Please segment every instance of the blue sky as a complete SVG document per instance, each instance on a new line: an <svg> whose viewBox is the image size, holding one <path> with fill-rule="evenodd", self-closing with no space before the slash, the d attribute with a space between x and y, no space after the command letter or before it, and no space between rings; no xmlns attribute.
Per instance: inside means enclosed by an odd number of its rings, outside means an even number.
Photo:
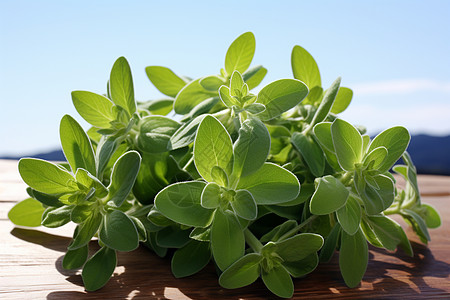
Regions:
<svg viewBox="0 0 450 300"><path fill-rule="evenodd" d="M261 86L280 78L291 78L290 55L293 45L301 45L314 56L319 65L324 86L328 86L337 76L342 76L342 84L355 90L351 107L341 116L352 123L366 125L371 133L396 125L404 125L413 133L450 134L450 1L228 1L224 2L200 1L39 1L4 0L0 3L0 133L2 138L0 154L27 154L59 147L59 121L64 114L71 114L87 129L87 124L78 115L72 105L70 91L83 89L103 94L113 61L120 56L125 56L130 63L134 75L136 97L140 100L156 99L162 96L151 84L145 74L145 67L151 65L167 66L179 74L197 77L218 73L223 64L226 50L230 43L243 32L252 31L256 37L256 53L252 65L263 64L269 71Z"/></svg>

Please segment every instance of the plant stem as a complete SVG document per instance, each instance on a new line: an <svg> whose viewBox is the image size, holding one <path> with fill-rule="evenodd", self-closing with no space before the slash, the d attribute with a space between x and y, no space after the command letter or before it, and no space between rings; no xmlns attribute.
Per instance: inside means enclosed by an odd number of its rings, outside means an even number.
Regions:
<svg viewBox="0 0 450 300"><path fill-rule="evenodd" d="M340 179L341 182L345 185L347 185L352 178L352 177L354 173L353 171L349 171L345 173Z"/></svg>
<svg viewBox="0 0 450 300"><path fill-rule="evenodd" d="M263 246L261 242L257 239L251 231L247 228L246 230L245 228L244 234L246 243L252 248L252 250L256 252L256 253L260 253Z"/></svg>
<svg viewBox="0 0 450 300"><path fill-rule="evenodd" d="M187 171L186 170L186 168L194 161L194 157L192 156L188 161L183 168L183 170Z"/></svg>
<svg viewBox="0 0 450 300"><path fill-rule="evenodd" d="M303 134L306 136L309 134L313 127L310 123L306 129L301 132Z"/></svg>
<svg viewBox="0 0 450 300"><path fill-rule="evenodd" d="M299 230L318 217L318 215L311 215L310 217L303 222L280 237L279 240L280 241L284 240L296 234Z"/></svg>

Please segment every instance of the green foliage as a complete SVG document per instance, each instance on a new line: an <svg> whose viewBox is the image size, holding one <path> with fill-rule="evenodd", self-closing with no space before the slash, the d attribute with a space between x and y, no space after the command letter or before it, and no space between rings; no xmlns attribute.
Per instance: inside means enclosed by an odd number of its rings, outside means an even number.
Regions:
<svg viewBox="0 0 450 300"><path fill-rule="evenodd" d="M225 61L225 70L228 74L232 74L236 70L242 73L246 71L250 65L254 55L255 49L255 38L252 32L246 32L237 38L230 46L226 54Z"/></svg>
<svg viewBox="0 0 450 300"><path fill-rule="evenodd" d="M41 225L41 218L43 213L45 209L40 202L32 198L28 198L16 204L13 207L8 213L8 218L16 225L20 226L33 227L37 227Z"/></svg>
<svg viewBox="0 0 450 300"><path fill-rule="evenodd" d="M301 81L293 79L280 79L265 86L258 94L256 102L265 105L266 109L261 113L257 115L261 120L266 121L270 120L278 116L299 104L308 94L308 87Z"/></svg>
<svg viewBox="0 0 450 300"><path fill-rule="evenodd" d="M349 195L349 192L345 186L336 178L330 175L328 175L321 178L316 178L317 186L315 192L312 197L310 203L310 210L312 214L319 215L324 215L329 214L337 210L346 204L347 199Z"/></svg>
<svg viewBox="0 0 450 300"><path fill-rule="evenodd" d="M211 116L206 116L201 122L197 131L193 152L195 165L197 170L202 177L204 179L209 182L213 180L211 172L213 167L216 166L222 168L226 173L231 175L233 164L233 156L232 141L228 133L222 124L218 120Z"/></svg>
<svg viewBox="0 0 450 300"><path fill-rule="evenodd" d="M294 278L302 277L314 271L319 262L329 262L337 249L341 274L348 287L356 287L364 276L369 257L367 243L392 251L399 248L412 257L413 250L404 229L388 215L400 214L424 243L430 241L429 229L441 226L440 216L432 206L422 203L418 187L416 170L406 150L410 139L409 131L399 126L385 130L372 140L359 128L339 118L352 100L353 90L342 86L340 77L324 90L318 66L311 54L299 46L293 48L291 60L294 79L280 79L263 86L256 94L251 91L264 80L267 69L260 65L251 67L255 51L255 36L248 31L232 42L226 53L224 66L219 73L192 79L161 66L146 67L147 77L166 98L141 102L135 100L131 69L126 59L121 57L113 64L105 95L84 91L72 91L72 101L77 111L92 127L86 131L69 115L63 116L60 125L60 139L68 164L29 158L20 159L18 166L30 197L17 203L7 215L15 225L32 227L41 225L52 228L75 222L76 228L61 265L66 269L82 269L82 278L87 292L99 289L108 282L116 266L116 251L133 251L141 243L161 257L172 255L171 268L175 278L190 276L200 271L212 260L220 271L219 282L223 288L240 288L251 284L259 278L274 295L287 298L294 294ZM391 169L407 181L404 189L397 188ZM101 248L90 258L91 239L95 237ZM393 166L401 156L405 164Z"/></svg>
<svg viewBox="0 0 450 300"><path fill-rule="evenodd" d="M368 248L366 239L360 230L353 235L349 235L344 231L341 232L341 244L339 254L339 264L342 275L346 284L350 287L356 287L360 282L363 277L367 267L368 261Z"/></svg>
<svg viewBox="0 0 450 300"><path fill-rule="evenodd" d="M160 66L148 66L145 70L148 77L155 87L162 93L170 97L175 97L181 89L185 86L187 82L182 78L176 75L173 71L168 68Z"/></svg>

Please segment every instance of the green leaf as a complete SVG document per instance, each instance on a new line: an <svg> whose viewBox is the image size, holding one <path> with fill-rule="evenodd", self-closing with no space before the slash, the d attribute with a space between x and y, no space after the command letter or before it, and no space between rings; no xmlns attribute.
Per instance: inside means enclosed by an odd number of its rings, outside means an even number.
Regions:
<svg viewBox="0 0 450 300"><path fill-rule="evenodd" d="M184 115L181 120L181 122L186 122L195 118L201 115L206 114L213 110L214 107L220 102L220 98L216 95L214 97L208 98L204 100L195 106L189 113ZM216 107L220 107L222 108L220 104Z"/></svg>
<svg viewBox="0 0 450 300"><path fill-rule="evenodd" d="M402 158L405 162L408 168L407 169L407 175L405 176L408 182L410 183L414 190L416 195L419 199L420 201L420 194L418 186L417 177L417 173L416 168L413 163L410 156L407 151L405 151L402 156Z"/></svg>
<svg viewBox="0 0 450 300"><path fill-rule="evenodd" d="M72 175L66 170L54 164L41 159L27 158L22 158L17 165L21 176L25 183L37 191L49 194L54 194L76 192L78 188Z"/></svg>
<svg viewBox="0 0 450 300"><path fill-rule="evenodd" d="M289 138L291 137L291 133L286 127L278 125L268 125L266 126L270 134L271 138L271 151L270 153L275 155L281 152L288 146L290 147L289 142ZM285 161L284 159L283 162Z"/></svg>
<svg viewBox="0 0 450 300"><path fill-rule="evenodd" d="M223 287L229 289L233 289L243 287L249 285L255 281L256 281L260 274L260 263L263 258L260 254L255 253L251 253L244 256L235 262L220 275L219 280L219 284Z"/></svg>
<svg viewBox="0 0 450 300"><path fill-rule="evenodd" d="M260 239L261 242L264 243L271 241L276 242L286 233L293 229L298 225L296 221L294 220L289 220L275 227L270 231L262 236Z"/></svg>
<svg viewBox="0 0 450 300"><path fill-rule="evenodd" d="M243 122L239 131L239 136L233 147L234 158L233 173L236 177L246 176L255 172L261 168L265 162L269 153L271 141L269 133L265 125L259 120L254 117Z"/></svg>
<svg viewBox="0 0 450 300"><path fill-rule="evenodd" d="M217 92L222 85L225 84L224 80L219 77L215 75L211 75L209 76L208 76L201 78L199 82L202 87L206 90L213 92Z"/></svg>
<svg viewBox="0 0 450 300"><path fill-rule="evenodd" d="M62 263L63 268L67 270L72 270L80 268L84 265L88 257L88 245L84 246L74 250L68 250L66 254L64 256Z"/></svg>
<svg viewBox="0 0 450 300"><path fill-rule="evenodd" d="M95 194L96 196L101 198L107 195L108 191L106 187L99 180L87 171L85 169L79 168L75 174L75 176L77 183L82 185L86 187L87 191L89 189L95 188Z"/></svg>
<svg viewBox="0 0 450 300"><path fill-rule="evenodd" d="M116 118L113 108L114 104L110 100L105 97L91 92L85 91L73 91L71 94L73 103L77 111L81 116L85 120L92 125L99 128L110 128L111 126L110 122L114 121Z"/></svg>
<svg viewBox="0 0 450 300"><path fill-rule="evenodd" d="M308 52L303 48L297 45L292 49L291 61L294 78L302 81L311 89L317 86L321 87L321 79L319 69L316 62L309 52Z"/></svg>
<svg viewBox="0 0 450 300"><path fill-rule="evenodd" d="M141 119L138 124L139 130L139 134L137 138L137 144L139 148L143 151L151 153L157 153L169 151L168 150L171 136L177 131L180 126L178 122L169 118L164 117L160 116L148 116Z"/></svg>
<svg viewBox="0 0 450 300"><path fill-rule="evenodd" d="M223 187L228 187L228 183L229 183L228 179L228 175L226 173L222 168L218 166L214 166L211 170L211 176L213 180L213 182L215 182L222 186Z"/></svg>
<svg viewBox="0 0 450 300"><path fill-rule="evenodd" d="M393 165L402 155L406 150L409 144L410 139L410 135L407 129L401 126L397 126L388 129L382 132L374 138L374 139L370 144L368 151L369 152L381 146L387 147L388 153L385 159L379 167L378 165L378 170L383 173L389 170Z"/></svg>
<svg viewBox="0 0 450 300"><path fill-rule="evenodd" d="M119 158L114 165L111 174L110 184L108 187L109 192L108 199L109 201L113 201L116 206L120 207L130 192L134 184L139 171L141 161L141 157L138 152L134 151L128 151Z"/></svg>
<svg viewBox="0 0 450 300"><path fill-rule="evenodd" d="M421 217L421 216L414 211L409 209L402 209L401 213L402 217L406 218L412 226L414 231L420 238L422 242L426 243L431 240L425 221Z"/></svg>
<svg viewBox="0 0 450 300"><path fill-rule="evenodd" d="M27 193L33 198L37 200L43 204L47 206L55 207L59 207L63 205L63 203L59 201L59 195L54 195L42 193L32 189L33 188L28 187L27 189Z"/></svg>
<svg viewBox="0 0 450 300"><path fill-rule="evenodd" d="M312 120L310 125L311 127L318 123L319 123L325 120L329 113L337 96L341 80L341 77L338 77L332 84L329 89L327 89L323 98Z"/></svg>
<svg viewBox="0 0 450 300"><path fill-rule="evenodd" d="M213 215L213 210L206 209L201 206L201 194L206 184L204 182L196 181L192 181L188 182L181 182L170 185L159 192L155 198L155 206L164 216L176 222L187 226L200 227L206 227L211 223Z"/></svg>
<svg viewBox="0 0 450 300"><path fill-rule="evenodd" d="M300 103L308 94L308 88L303 82L293 79L280 79L265 86L258 94L256 102L266 105L266 110L257 116L263 121L267 121L276 117Z"/></svg>
<svg viewBox="0 0 450 300"><path fill-rule="evenodd" d="M183 230L179 226L175 225L173 226L169 226L162 229L156 232L156 241L158 246L166 248L181 248L188 244L190 240L189 235L191 230L187 229Z"/></svg>
<svg viewBox="0 0 450 300"><path fill-rule="evenodd" d="M244 107L245 111L246 111L252 114L258 114L262 112L266 109L265 106L265 105L258 103L253 103L249 104Z"/></svg>
<svg viewBox="0 0 450 300"><path fill-rule="evenodd" d="M335 251L338 244L339 239L341 230L339 223L335 223L335 224L328 236L325 239L324 244L320 252L319 259L320 257L320 262L326 263L330 262L331 259Z"/></svg>
<svg viewBox="0 0 450 300"><path fill-rule="evenodd" d="M147 232L147 236L148 234L147 240L144 245L151 249L152 251L160 257L165 257L168 251L167 250L169 249L162 247L158 246L156 242L156 233L154 232Z"/></svg>
<svg viewBox="0 0 450 300"><path fill-rule="evenodd" d="M173 274L176 278L180 278L192 275L200 271L207 265L211 258L211 252L209 248L209 243L192 240L186 245L182 248L178 249L174 254L172 258L171 265L171 269Z"/></svg>
<svg viewBox="0 0 450 300"><path fill-rule="evenodd" d="M85 288L88 291L94 291L99 289L105 285L109 280L113 273L115 269L117 261L116 260L116 255L115 251L106 247L103 247L93 256L87 261L83 269L82 273L82 277Z"/></svg>
<svg viewBox="0 0 450 300"><path fill-rule="evenodd" d="M41 221L42 215L45 209L40 202L32 198L28 198L21 201L14 205L8 213L8 217L15 225L22 226L33 227L37 227L41 225Z"/></svg>
<svg viewBox="0 0 450 300"><path fill-rule="evenodd" d="M346 109L349 105L352 99L353 95L353 91L349 88L344 87L340 87L333 105L331 109L331 113L338 114L346 110Z"/></svg>
<svg viewBox="0 0 450 300"><path fill-rule="evenodd" d="M227 174L231 174L233 163L233 151L231 138L225 128L215 117L209 115L204 117L201 123L200 123L194 144L194 162L198 172L208 182L214 181L211 175L211 171L214 166L220 166Z"/></svg>
<svg viewBox="0 0 450 300"><path fill-rule="evenodd" d="M143 222L143 221L146 222L146 224L150 224L150 227L151 225L153 230L153 224L145 218L141 219L143 220L142 222L140 219L133 216L128 216L132 222L133 222L138 233L139 241L140 242L145 242L147 238L146 229L146 228Z"/></svg>
<svg viewBox="0 0 450 300"><path fill-rule="evenodd" d="M313 253L302 259L297 261L287 262L283 262L283 267L288 271L290 275L296 278L302 277L312 272L317 266L319 262L319 258L317 254L318 253Z"/></svg>
<svg viewBox="0 0 450 300"><path fill-rule="evenodd" d="M327 161L333 169L337 171L341 171L342 169L338 162L337 157L335 152L332 138L331 133L331 123L327 122L322 122L314 126L314 134L317 141L321 147L326 157Z"/></svg>
<svg viewBox="0 0 450 300"><path fill-rule="evenodd" d="M65 155L74 174L79 167L87 170L92 174L96 174L95 161L93 149L90 141L83 129L78 123L78 122L69 115L65 115L61 120L60 129L60 134L61 144Z"/></svg>
<svg viewBox="0 0 450 300"><path fill-rule="evenodd" d="M239 104L237 100L233 97L231 95L230 90L227 86L223 85L219 88L219 96L224 105L231 108L231 107L235 105L239 106Z"/></svg>
<svg viewBox="0 0 450 300"><path fill-rule="evenodd" d="M231 205L235 213L240 217L247 220L255 220L257 216L257 206L255 201L251 193L246 190L237 190L234 199L231 203Z"/></svg>
<svg viewBox="0 0 450 300"><path fill-rule="evenodd" d="M120 251L131 251L137 248L139 244L139 240L138 233L134 224L126 214L121 211L117 210L113 210L106 213L103 217L103 222L99 232L99 239L106 245L110 248Z"/></svg>
<svg viewBox="0 0 450 300"><path fill-rule="evenodd" d="M359 183L362 179L357 176L355 179L355 184L356 188L364 203L366 213L369 215L374 215L378 214L386 209L393 203L394 199L395 187L393 181L388 177L384 175L376 175L371 178L376 184L379 188L377 189L371 185L365 184L363 188L359 187ZM369 177L371 175L364 175L365 177Z"/></svg>
<svg viewBox="0 0 450 300"><path fill-rule="evenodd" d="M96 166L97 172L96 172L98 179L102 179L104 171L111 159L111 158L119 147L120 142L116 136L102 136L96 150Z"/></svg>
<svg viewBox="0 0 450 300"><path fill-rule="evenodd" d="M136 103L134 97L134 92L132 76L130 67L127 61L124 57L119 57L115 62L113 66L111 71L109 84L110 90L110 94L113 101L116 105L120 106L126 110L131 117L136 111Z"/></svg>
<svg viewBox="0 0 450 300"><path fill-rule="evenodd" d="M221 270L225 270L237 260L244 255L245 245L245 240L243 232L238 220L234 214L229 211L222 212L221 210L217 210L215 214L211 229L211 245L212 251L215 261L220 269Z"/></svg>
<svg viewBox="0 0 450 300"><path fill-rule="evenodd" d="M369 136L365 134L363 136L362 134L363 144L363 153L368 153L368 148L370 141L370 136Z"/></svg>
<svg viewBox="0 0 450 300"><path fill-rule="evenodd" d="M237 186L237 189L244 189L249 191L255 199L256 203L262 205L269 204L277 204L290 201L298 196L300 188L300 184L296 176L287 170L277 165L270 163L264 163L260 169L249 176L241 177Z"/></svg>
<svg viewBox="0 0 450 300"><path fill-rule="evenodd" d="M302 260L312 253L316 253L322 246L324 241L321 235L310 233L302 233L276 243L276 252L283 260L283 262L290 262Z"/></svg>
<svg viewBox="0 0 450 300"><path fill-rule="evenodd" d="M398 245L398 247L402 248L405 253L409 256L412 257L414 256L412 247L410 242L405 232L401 226L396 223L398 226L398 234L400 238L400 242Z"/></svg>
<svg viewBox="0 0 450 300"><path fill-rule="evenodd" d="M236 96L240 98L247 95L241 95L241 90L244 84L244 81L241 75L238 71L234 71L232 74L230 81L230 95L232 96Z"/></svg>
<svg viewBox="0 0 450 300"><path fill-rule="evenodd" d="M314 184L310 183L303 183L301 186L300 192L298 196L294 199L290 201L278 204L278 206L282 207L286 207L295 206L304 203L310 199L313 194L315 190L315 188Z"/></svg>
<svg viewBox="0 0 450 300"><path fill-rule="evenodd" d="M380 215L378 216L368 216L367 220L369 221L369 224L375 235L382 245L382 246L388 250L393 251L395 250L402 240L402 235L403 231L400 225L393 220L385 216Z"/></svg>
<svg viewBox="0 0 450 300"><path fill-rule="evenodd" d="M346 232L350 235L354 235L359 228L359 226L361 219L361 208L359 202L353 197L355 196L350 195L347 200L344 206L337 210L336 213L337 219L339 223Z"/></svg>
<svg viewBox="0 0 450 300"><path fill-rule="evenodd" d="M206 115L200 115L191 121L184 124L173 134L171 138L168 146L168 150L173 150L182 148L187 146L194 142L197 132L198 127L201 122Z"/></svg>
<svg viewBox="0 0 450 300"><path fill-rule="evenodd" d="M367 167L373 160L373 164L371 168L377 170L382 164L386 157L388 153L387 149L385 147L381 146L379 147L374 149L369 153L365 156L363 163Z"/></svg>
<svg viewBox="0 0 450 300"><path fill-rule="evenodd" d="M225 61L225 69L228 75L230 75L236 70L242 73L246 71L250 65L254 55L255 49L255 38L252 32L246 32L235 39L228 49L226 54Z"/></svg>
<svg viewBox="0 0 450 300"><path fill-rule="evenodd" d="M56 228L64 225L68 223L71 219L71 214L74 207L73 205L71 206L64 206L53 209L46 211L45 215L42 216L42 225L49 228Z"/></svg>
<svg viewBox="0 0 450 300"><path fill-rule="evenodd" d="M243 72L242 76L245 82L248 86L250 91L251 90L259 85L264 78L267 73L267 69L260 65L254 67L249 69L244 73Z"/></svg>
<svg viewBox="0 0 450 300"><path fill-rule="evenodd" d="M331 133L331 127L332 123L328 122L321 122L323 123L316 124L313 129L314 133L314 134L319 142L323 149L333 153L335 152L334 146Z"/></svg>
<svg viewBox="0 0 450 300"><path fill-rule="evenodd" d="M342 275L347 286L351 288L355 287L359 284L363 277L365 273L367 267L368 261L368 248L366 240L361 230L358 230L355 235L349 235L344 231L342 231L341 236L341 245L339 253L339 264Z"/></svg>
<svg viewBox="0 0 450 300"><path fill-rule="evenodd" d="M100 214L92 214L85 222L79 225L76 230L76 235L71 243L68 248L70 250L74 250L87 245L92 238L97 232L100 225L102 221L102 218Z"/></svg>
<svg viewBox="0 0 450 300"><path fill-rule="evenodd" d="M211 227L205 228L195 227L191 232L189 236L192 239L199 241L205 242L209 242L210 240L210 233Z"/></svg>
<svg viewBox="0 0 450 300"><path fill-rule="evenodd" d="M292 206L285 206L285 202L281 204L275 205L268 205L264 206L264 209L266 209L275 214L283 218L290 219L298 219L302 214L303 206L298 205Z"/></svg>
<svg viewBox="0 0 450 300"><path fill-rule="evenodd" d="M286 269L280 265L280 266L274 268L268 272L263 271L261 275L263 281L266 286L271 292L280 297L287 298L292 298L294 290L294 286L290 275Z"/></svg>
<svg viewBox="0 0 450 300"><path fill-rule="evenodd" d="M313 195L310 202L310 210L312 214L319 215L325 215L333 212L337 210L345 205L349 194L349 190L337 179L331 175L327 175L316 179L318 183L316 190Z"/></svg>
<svg viewBox="0 0 450 300"><path fill-rule="evenodd" d="M362 160L363 141L360 133L354 126L347 122L340 119L337 119L332 123L331 128L332 140L339 164L345 171L350 171L355 169L355 164L361 162Z"/></svg>
<svg viewBox="0 0 450 300"><path fill-rule="evenodd" d="M426 209L426 210L424 219L428 228L433 228L431 229L437 228L441 226L441 219L439 214L435 208L428 204L423 204L420 206Z"/></svg>
<svg viewBox="0 0 450 300"><path fill-rule="evenodd" d="M383 246L379 240L378 239L373 230L366 220L364 218L361 220L360 227L367 241L374 246L379 248L383 248Z"/></svg>
<svg viewBox="0 0 450 300"><path fill-rule="evenodd" d="M209 209L214 209L220 206L221 191L221 187L215 183L211 182L206 185L201 195L201 203L202 207Z"/></svg>
<svg viewBox="0 0 450 300"><path fill-rule="evenodd" d="M304 159L309 168L311 172L314 176L319 177L323 175L325 168L325 157L320 147L312 137L302 134L304 133L294 132L291 138L291 142L294 146L300 153Z"/></svg>
<svg viewBox="0 0 450 300"><path fill-rule="evenodd" d="M207 99L212 97L217 96L217 92L213 92L205 90L199 83L200 79L192 81L183 87L179 92L176 97L174 104L174 109L176 113L181 114L186 114L190 112L196 105Z"/></svg>
<svg viewBox="0 0 450 300"><path fill-rule="evenodd" d="M162 115L164 116L168 114L173 110L173 106L174 100L172 99L161 99L157 100L153 100L145 103L145 107L144 104L139 105L142 106L149 111L154 115Z"/></svg>
<svg viewBox="0 0 450 300"><path fill-rule="evenodd" d="M187 82L182 78L178 76L170 69L165 67L159 66L150 66L145 68L146 73L148 77L155 87L162 93L170 97L175 97L181 89L185 86Z"/></svg>

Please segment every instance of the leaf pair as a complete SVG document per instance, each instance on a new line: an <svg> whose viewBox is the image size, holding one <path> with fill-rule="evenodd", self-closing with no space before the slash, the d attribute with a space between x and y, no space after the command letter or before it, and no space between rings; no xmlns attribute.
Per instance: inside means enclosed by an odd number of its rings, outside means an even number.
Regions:
<svg viewBox="0 0 450 300"><path fill-rule="evenodd" d="M174 107L175 112L179 114L188 114L200 103L210 98L219 96L218 90L222 85L227 86L235 71L242 75L240 78L246 82L247 91L257 86L262 80L268 71L260 65L247 71L253 58L255 50L255 38L252 32L247 32L238 37L230 46L227 51L225 59L225 69L221 69L221 75L213 75L194 80L182 87L175 95L173 93L169 96L176 96ZM148 76L154 84L157 80L152 80L152 76ZM181 85L180 79L175 80ZM231 94L235 93L233 88ZM157 83L157 87L162 85ZM163 89L158 89L164 93Z"/></svg>
<svg viewBox="0 0 450 300"><path fill-rule="evenodd" d="M246 120L239 131L239 136L233 146L229 134L220 122L212 116L206 116L200 124L194 146L194 163L200 175L208 182L215 182L225 188L230 188L234 190L248 190L254 198L257 204L276 204L286 202L293 199L298 195L299 185L297 178L291 173L285 169L273 164L265 162L270 148L270 136L264 124L256 119Z"/></svg>
<svg viewBox="0 0 450 300"><path fill-rule="evenodd" d="M234 263L222 273L219 279L219 283L224 287L230 289L243 287L252 283L261 276L264 283L271 292L280 297L288 298L292 297L294 289L291 277L301 277L313 271L316 267L318 263L318 257L316 252L323 246L323 238L319 235L306 233L296 235L288 239L277 242L269 242L262 248L260 253L251 253L242 257Z"/></svg>
<svg viewBox="0 0 450 300"><path fill-rule="evenodd" d="M120 111L119 106L126 114L125 118L126 122L123 126L127 125L129 120L137 110L134 94L133 82L130 67L127 61L124 57L120 57L114 64L112 68L108 85L108 98L91 92L83 91L76 91L72 92L72 100L75 107L79 114L89 123L95 127L100 128L107 129L111 128L113 122L121 122Z"/></svg>
<svg viewBox="0 0 450 300"><path fill-rule="evenodd" d="M367 136L362 136L356 128L347 122L337 118L333 123L319 123L314 128L314 133L322 147L335 155L340 167L346 171L354 171L359 163L371 169L377 170L381 173L388 171L404 152L409 144L410 136L407 130L403 127L393 127L384 131L378 135L369 144L369 140ZM333 164L333 160L329 163Z"/></svg>
<svg viewBox="0 0 450 300"><path fill-rule="evenodd" d="M310 53L298 45L293 48L291 55L291 64L294 78L303 81L308 86L310 93L305 100L305 104L315 104L319 103L319 107L324 105L327 101L327 94L334 94L334 96L328 111L335 114L343 112L349 105L353 97L353 93L351 89L344 87L339 87L335 92L333 88L334 84L323 95L323 91L319 69L316 62ZM317 122L318 123L325 119L323 119Z"/></svg>
<svg viewBox="0 0 450 300"><path fill-rule="evenodd" d="M401 192L399 196L389 210L389 213L399 213L407 223L411 224L414 231L419 237L422 242L426 243L431 239L427 228L438 228L441 224L441 219L438 212L430 205L421 203L420 195L418 189L416 169L411 160L408 153L406 151L403 155L403 159L406 165L397 165L393 168L395 172L402 176L406 182L405 190Z"/></svg>

